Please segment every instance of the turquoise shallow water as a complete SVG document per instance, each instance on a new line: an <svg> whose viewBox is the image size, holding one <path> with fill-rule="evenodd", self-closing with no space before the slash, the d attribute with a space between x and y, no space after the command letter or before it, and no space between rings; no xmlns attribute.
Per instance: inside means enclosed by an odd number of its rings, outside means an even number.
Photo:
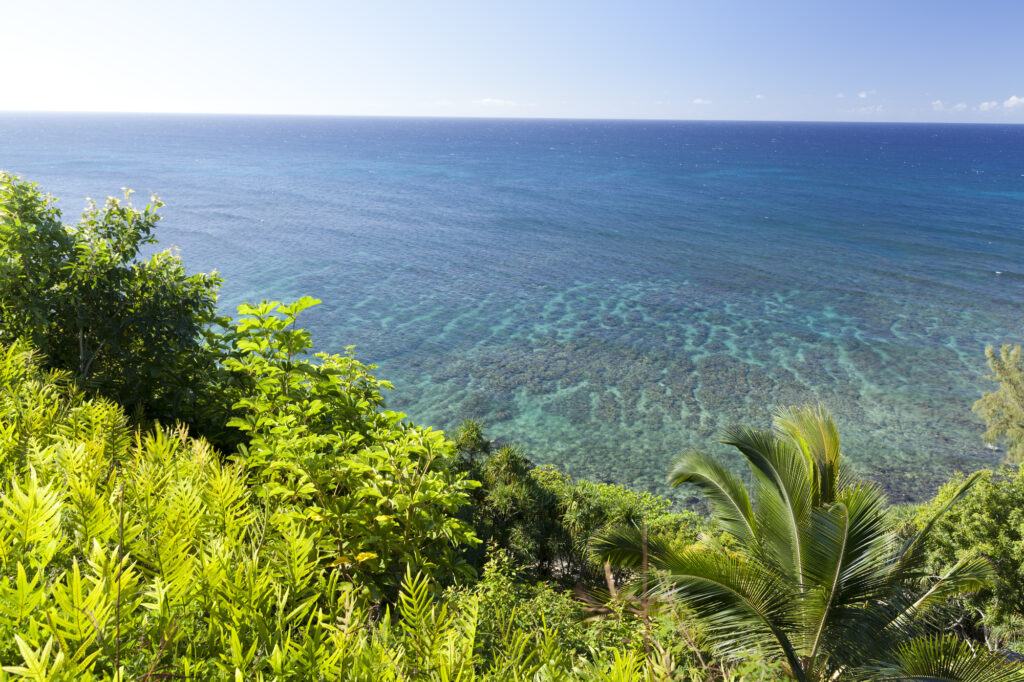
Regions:
<svg viewBox="0 0 1024 682"><path fill-rule="evenodd" d="M773 406L821 400L836 413L851 461L898 499L922 499L954 470L990 466L1000 456L981 447L981 426L969 407L986 388L983 346L1020 340L1024 268L1024 127L995 126L185 117L187 116L0 115L0 165L44 184L73 215L88 196L101 197L127 185L166 200L160 242L179 247L190 269L222 271L226 309L244 300L315 295L325 302L306 316L321 349L338 351L350 344L398 387L389 403L421 422L448 428L464 417L480 417L494 436L524 443L535 462L556 462L574 474L667 492L663 480L671 456L690 446L726 453L713 443L717 430L734 421L767 425Z"/></svg>

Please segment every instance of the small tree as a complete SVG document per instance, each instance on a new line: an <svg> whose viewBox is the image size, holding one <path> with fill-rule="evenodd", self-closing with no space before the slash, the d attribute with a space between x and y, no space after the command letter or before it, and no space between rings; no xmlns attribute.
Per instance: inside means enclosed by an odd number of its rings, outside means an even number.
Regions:
<svg viewBox="0 0 1024 682"><path fill-rule="evenodd" d="M999 387L996 391L984 394L973 406L973 410L981 415L986 421L987 429L983 436L987 443L994 444L1005 438L1007 446L1007 461L1016 462L1024 460L1024 366L1021 345L1003 345L998 355L992 346L986 347L986 358L992 374L988 378L998 383Z"/></svg>
<svg viewBox="0 0 1024 682"><path fill-rule="evenodd" d="M270 512L270 524L303 527L332 566L371 599L394 598L407 569L440 580L468 578L473 570L458 554L459 545L478 543L469 525L455 516L477 484L450 470L455 457L454 445L443 433L408 423L403 414L385 410L382 392L392 386L369 373L375 367L360 363L350 355L310 354L312 343L309 332L296 326L297 315L320 301L306 297L292 303L266 302L238 307L241 317L224 337L234 351L223 361L227 369L240 377L234 418L229 423L246 434L249 443L240 447L238 457L257 496Z"/></svg>
<svg viewBox="0 0 1024 682"><path fill-rule="evenodd" d="M14 175L0 172L0 343L10 343L19 337L29 340L44 354L48 366L69 371L84 388L115 400L129 411L160 419L190 419L198 414L206 375L215 368L215 357L205 349L203 329L215 319L216 292L221 280L214 274L187 275L180 259L167 250L143 260L139 250L156 242L153 232L163 205L155 196L143 210L133 207L127 189L122 200L110 197L101 207L90 201L76 225L65 225L54 198Z"/></svg>

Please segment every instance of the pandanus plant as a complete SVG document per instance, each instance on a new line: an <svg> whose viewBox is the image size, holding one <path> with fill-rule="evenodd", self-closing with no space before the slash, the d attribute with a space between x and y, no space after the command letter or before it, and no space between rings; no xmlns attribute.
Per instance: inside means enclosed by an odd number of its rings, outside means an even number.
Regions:
<svg viewBox="0 0 1024 682"><path fill-rule="evenodd" d="M951 635L937 634L928 617L930 608L951 596L983 587L994 574L984 558L965 559L938 577L925 570L924 544L936 520L969 490L977 476L968 478L953 498L916 534L903 541L887 516L885 496L876 485L857 480L843 461L838 432L830 414L820 406L778 410L771 431L740 427L727 430L722 440L743 454L751 473L749 485L709 455L690 451L677 459L668 477L671 485L694 484L706 495L726 539L704 542L677 553L632 527L609 531L594 545L598 557L621 566L649 567L647 582L652 592L685 605L704 626L721 655L729 657L757 650L781 663L793 679L805 682L845 679L974 680L981 682L1024 679L1021 669L994 653L975 651Z"/></svg>

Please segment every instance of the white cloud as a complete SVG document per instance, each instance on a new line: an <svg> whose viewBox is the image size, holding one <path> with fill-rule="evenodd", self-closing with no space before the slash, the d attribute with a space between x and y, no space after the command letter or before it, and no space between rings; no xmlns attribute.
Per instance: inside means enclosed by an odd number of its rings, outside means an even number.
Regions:
<svg viewBox="0 0 1024 682"><path fill-rule="evenodd" d="M845 93L843 92L839 92L834 96L838 99L842 99L845 98Z"/></svg>
<svg viewBox="0 0 1024 682"><path fill-rule="evenodd" d="M988 111L997 108L1000 104L996 101L989 101L987 102L983 102L979 104L978 109L982 111Z"/></svg>
<svg viewBox="0 0 1024 682"><path fill-rule="evenodd" d="M712 100L706 100L701 98L697 98L693 100L693 104L700 105L707 105L712 104Z"/></svg>
<svg viewBox="0 0 1024 682"><path fill-rule="evenodd" d="M1020 97L1015 95L1007 99L1003 104L1004 107L1009 109L1018 106L1024 106L1024 97Z"/></svg>
<svg viewBox="0 0 1024 682"><path fill-rule="evenodd" d="M880 113L883 111L883 104L872 106L867 106L859 108L858 111L861 113L869 114Z"/></svg>
<svg viewBox="0 0 1024 682"><path fill-rule="evenodd" d="M490 107L513 107L518 106L518 102L510 100L495 98L485 98L483 99L477 100L473 103L483 106Z"/></svg>
<svg viewBox="0 0 1024 682"><path fill-rule="evenodd" d="M967 109L967 104L963 102L961 102L957 104L952 108L954 111L962 111Z"/></svg>
<svg viewBox="0 0 1024 682"><path fill-rule="evenodd" d="M766 97L762 94L755 94L754 97L754 99L758 100L762 100Z"/></svg>
<svg viewBox="0 0 1024 682"><path fill-rule="evenodd" d="M941 100L936 100L931 103L932 110L937 111L943 111L945 107Z"/></svg>
<svg viewBox="0 0 1024 682"><path fill-rule="evenodd" d="M863 99L867 98L868 94L866 91L861 91L857 94L858 98Z"/></svg>

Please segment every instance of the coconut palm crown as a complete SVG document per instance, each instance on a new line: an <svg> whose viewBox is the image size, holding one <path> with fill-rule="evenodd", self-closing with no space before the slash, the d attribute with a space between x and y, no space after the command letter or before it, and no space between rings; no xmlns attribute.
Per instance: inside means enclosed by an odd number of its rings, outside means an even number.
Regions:
<svg viewBox="0 0 1024 682"><path fill-rule="evenodd" d="M708 540L678 553L648 538L645 565L639 529L622 528L605 534L594 546L598 557L619 565L654 569L648 580L655 590L688 606L705 626L720 653L729 657L756 650L782 661L792 678L806 682L841 679L1022 679L1020 671L994 654L975 654L948 635L939 635L939 648L980 659L957 670L986 670L984 676L951 676L945 667L933 677L920 677L928 662L915 659L913 653L930 649L907 644L938 641L928 620L929 608L952 595L981 588L993 577L991 566L983 557L963 560L940 577L926 574L923 545L935 521L975 483L971 476L942 510L917 534L901 542L886 512L887 502L879 487L856 479L844 463L837 429L831 415L820 406L778 410L771 431L740 427L726 430L721 441L734 447L745 457L751 473L749 486L712 457L694 451L681 455L668 475L671 485L694 484L705 494L726 537L719 541Z"/></svg>

